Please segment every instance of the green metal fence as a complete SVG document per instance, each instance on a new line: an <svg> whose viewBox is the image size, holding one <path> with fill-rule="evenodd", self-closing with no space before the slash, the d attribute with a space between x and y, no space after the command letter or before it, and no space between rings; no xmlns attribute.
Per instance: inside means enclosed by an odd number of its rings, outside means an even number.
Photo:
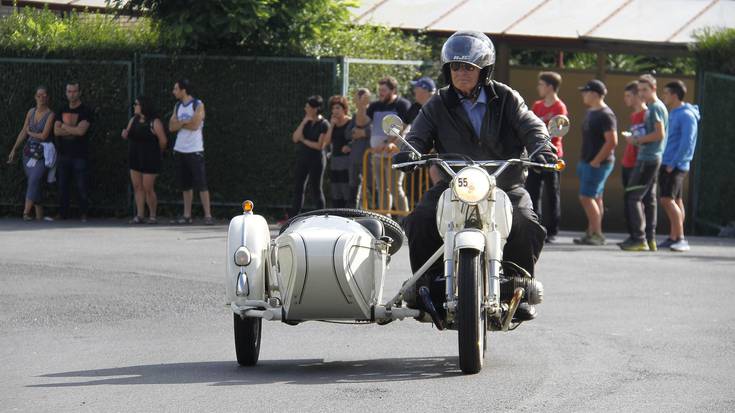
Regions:
<svg viewBox="0 0 735 413"><path fill-rule="evenodd" d="M186 76L191 82L194 95L205 103L206 114L204 137L209 187L214 205L237 206L246 198L253 199L261 206L283 208L291 202L295 151L290 135L304 116L303 108L307 97L318 93L326 99L338 90L337 75L337 59L187 56L141 55L137 63L138 90L154 99L166 120L173 110L174 100L171 91L176 80ZM157 186L161 201L179 202L181 194L176 192L173 160L169 157L166 161Z"/></svg>
<svg viewBox="0 0 735 413"><path fill-rule="evenodd" d="M351 97L358 87L367 87L375 92L380 78L390 74L398 79L402 94L411 96L410 80L423 75L438 76L438 69L419 61L393 61L340 58L292 58L139 54L124 61L88 61L53 59L30 59L0 58L0 87L5 105L0 114L0 137L5 158L23 124L23 116L34 103L33 97L36 85L42 84L49 87L52 108L57 109L65 103L64 86L69 79L79 80L82 90L82 100L95 109L96 117L90 142L90 194L93 211L103 209L105 214L126 215L132 207L127 160L127 143L119 137L130 116L135 96L142 94L154 100L166 124L176 102L171 92L176 79L188 78L193 86L193 95L204 102L206 110L204 135L208 179L213 205L230 209L246 198L255 200L261 208L284 209L291 203L295 152L290 136L304 115L303 107L308 96L320 93L325 99L334 94L345 93ZM15 208L23 204L25 180L20 162L10 166L3 162L0 172L0 206ZM176 187L172 156L167 156L156 186L162 207L179 204L182 198ZM48 185L45 198L47 205L56 203L56 185Z"/></svg>
<svg viewBox="0 0 735 413"><path fill-rule="evenodd" d="M722 227L735 222L735 154L735 100L735 77L713 73L706 73L702 78L700 89L701 93L701 117L694 167L694 179L692 205L695 229L699 233L717 233Z"/></svg>

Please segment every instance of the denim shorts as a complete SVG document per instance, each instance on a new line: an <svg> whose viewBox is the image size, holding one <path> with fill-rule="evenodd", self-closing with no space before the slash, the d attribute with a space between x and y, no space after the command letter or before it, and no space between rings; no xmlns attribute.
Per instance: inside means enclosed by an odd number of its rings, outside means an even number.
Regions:
<svg viewBox="0 0 735 413"><path fill-rule="evenodd" d="M580 195L591 198L598 198L603 194L606 181L612 171L614 166L614 162L606 162L601 164L599 168L592 167L588 162L579 161L576 172L580 180Z"/></svg>

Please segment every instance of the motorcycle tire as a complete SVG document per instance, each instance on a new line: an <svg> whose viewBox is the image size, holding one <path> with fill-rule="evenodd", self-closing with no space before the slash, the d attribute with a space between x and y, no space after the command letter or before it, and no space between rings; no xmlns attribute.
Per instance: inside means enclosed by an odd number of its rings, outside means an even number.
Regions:
<svg viewBox="0 0 735 413"><path fill-rule="evenodd" d="M242 366L254 366L258 361L261 341L262 323L262 318L243 318L237 314L233 314L234 318L234 333L236 354L238 364Z"/></svg>
<svg viewBox="0 0 735 413"><path fill-rule="evenodd" d="M457 274L458 292L458 302L457 306L459 361L461 371L466 374L476 374L482 369L486 345L486 316L482 308L483 288L480 252L475 250L460 250L458 258Z"/></svg>
<svg viewBox="0 0 735 413"><path fill-rule="evenodd" d="M349 218L373 218L378 220L383 224L386 236L390 237L393 241L390 246L388 254L393 255L399 251L403 243L405 234L398 223L384 215L368 211L356 209L344 208L329 208L306 212L295 216L287 221L280 229L279 234L283 233L291 224L297 220L310 216L331 215Z"/></svg>

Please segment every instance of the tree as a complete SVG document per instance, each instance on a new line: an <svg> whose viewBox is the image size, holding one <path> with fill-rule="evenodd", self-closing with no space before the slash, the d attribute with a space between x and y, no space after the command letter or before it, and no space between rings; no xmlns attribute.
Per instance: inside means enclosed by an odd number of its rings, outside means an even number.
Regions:
<svg viewBox="0 0 735 413"><path fill-rule="evenodd" d="M186 50L207 51L243 51L263 55L305 55L304 45L337 26L350 24L348 7L356 5L352 0L228 0L206 1L182 0L110 0L112 5L124 11L142 13L160 22L163 29L178 47Z"/></svg>

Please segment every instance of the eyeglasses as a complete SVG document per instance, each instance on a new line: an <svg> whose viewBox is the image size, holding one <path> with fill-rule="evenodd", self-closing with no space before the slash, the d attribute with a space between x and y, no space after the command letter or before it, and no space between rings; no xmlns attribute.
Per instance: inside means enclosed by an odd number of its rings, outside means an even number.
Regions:
<svg viewBox="0 0 735 413"><path fill-rule="evenodd" d="M468 63L460 62L451 62L450 65L450 69L453 71L458 71L461 69L470 72L474 71L478 68L477 67Z"/></svg>

